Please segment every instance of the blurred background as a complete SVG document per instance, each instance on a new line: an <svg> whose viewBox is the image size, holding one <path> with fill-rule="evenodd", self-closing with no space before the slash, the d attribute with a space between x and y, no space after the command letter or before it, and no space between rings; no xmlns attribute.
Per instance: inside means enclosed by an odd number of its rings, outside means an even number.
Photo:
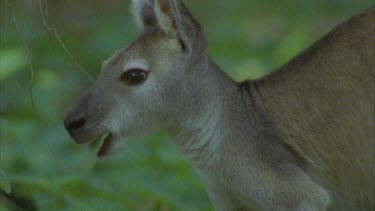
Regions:
<svg viewBox="0 0 375 211"><path fill-rule="evenodd" d="M128 10L130 0L60 0L1 0L1 42L0 61L1 103L0 116L1 138L1 210L19 210L20 206L25 210L213 210L199 177L180 155L171 141L162 131L150 137L130 143L127 148L114 156L98 160L90 147L77 145L69 138L62 125L64 114L80 95L90 86L91 82L85 75L80 72L79 63L94 78L98 75L102 62L116 50L131 42L138 32ZM184 0L185 4L202 24L207 36L210 55L227 73L237 81L260 77L286 62L302 50L307 47L339 23L373 4L373 0L287 0L283 1L269 0L256 1L242 0ZM9 190L7 181L11 182L12 192L11 197L6 194ZM32 82L33 103L29 96ZM55 27L58 36L55 35L51 27Z"/></svg>

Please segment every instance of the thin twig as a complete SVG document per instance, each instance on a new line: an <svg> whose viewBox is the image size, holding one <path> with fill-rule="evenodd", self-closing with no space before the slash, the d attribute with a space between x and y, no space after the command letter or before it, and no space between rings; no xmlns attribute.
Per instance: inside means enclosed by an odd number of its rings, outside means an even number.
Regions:
<svg viewBox="0 0 375 211"><path fill-rule="evenodd" d="M64 43L61 38L58 32L57 33L57 28L49 23L48 22L48 8L47 1L45 0L39 0L39 2L40 12L43 24L47 29L47 30L51 31L55 38L59 43L62 47L65 52L73 62L75 66L79 67L78 68L81 72L82 73L93 82L94 82L94 80L86 70L76 61L74 57L70 51ZM43 4L44 6L44 11L43 8Z"/></svg>
<svg viewBox="0 0 375 211"><path fill-rule="evenodd" d="M32 107L35 113L35 107L33 94L34 78L34 70L32 62L32 58L31 55L30 50L27 44L21 37L21 31L17 20L11 4L10 4L9 0L5 0L7 1L7 5L11 13L13 22L14 22L15 27L18 34L19 41L23 44L24 51L28 59L28 62L30 70L30 82L29 93L32 105Z"/></svg>

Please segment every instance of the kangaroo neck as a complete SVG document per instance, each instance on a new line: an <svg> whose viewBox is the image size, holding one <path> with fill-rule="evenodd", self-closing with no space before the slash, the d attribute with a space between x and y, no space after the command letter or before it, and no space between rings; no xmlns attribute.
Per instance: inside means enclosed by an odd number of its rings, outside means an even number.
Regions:
<svg viewBox="0 0 375 211"><path fill-rule="evenodd" d="M245 140L251 137L249 127L252 122L251 115L249 115L249 108L247 105L247 98L243 96L237 83L230 78L214 63L209 58L205 67L208 69L202 70L208 73L207 78L207 82L211 85L201 89L203 93L199 99L199 107L186 118L181 121L171 134L176 141L178 147L186 159L192 163L198 169L205 169L213 167L221 159L223 159L223 149L231 142L237 140Z"/></svg>

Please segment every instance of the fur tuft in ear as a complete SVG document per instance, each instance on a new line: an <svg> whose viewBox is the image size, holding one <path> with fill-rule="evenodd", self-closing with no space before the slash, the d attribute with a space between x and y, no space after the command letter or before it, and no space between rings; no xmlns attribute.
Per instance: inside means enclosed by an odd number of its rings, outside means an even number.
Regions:
<svg viewBox="0 0 375 211"><path fill-rule="evenodd" d="M140 29L142 29L146 26L151 26L155 25L157 21L156 18L154 10L153 0L132 0L131 12L132 12L135 22Z"/></svg>
<svg viewBox="0 0 375 211"><path fill-rule="evenodd" d="M174 14L172 7L172 6L169 0L155 0L155 13L158 20L158 26L168 35L172 36L176 36L176 32L177 28L173 25L175 25Z"/></svg>
<svg viewBox="0 0 375 211"><path fill-rule="evenodd" d="M180 43L182 51L190 51L190 52L194 49L200 50L205 50L205 44L204 37L199 25L192 16L186 7L178 0L155 0L155 14L157 19L157 23L158 27L164 31L167 35L176 39Z"/></svg>

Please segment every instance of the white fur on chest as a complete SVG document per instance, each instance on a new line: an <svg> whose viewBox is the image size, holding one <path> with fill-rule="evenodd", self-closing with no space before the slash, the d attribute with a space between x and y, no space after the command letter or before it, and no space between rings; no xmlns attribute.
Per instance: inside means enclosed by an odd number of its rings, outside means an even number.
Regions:
<svg viewBox="0 0 375 211"><path fill-rule="evenodd" d="M186 120L182 126L183 129L181 133L179 133L177 137L178 141L178 146L182 153L185 158L190 162L197 168L203 168L211 166L219 159L220 153L220 148L223 138L221 129L220 124L221 119L219 109L216 107L215 109L212 104L202 115L198 116L192 117Z"/></svg>

